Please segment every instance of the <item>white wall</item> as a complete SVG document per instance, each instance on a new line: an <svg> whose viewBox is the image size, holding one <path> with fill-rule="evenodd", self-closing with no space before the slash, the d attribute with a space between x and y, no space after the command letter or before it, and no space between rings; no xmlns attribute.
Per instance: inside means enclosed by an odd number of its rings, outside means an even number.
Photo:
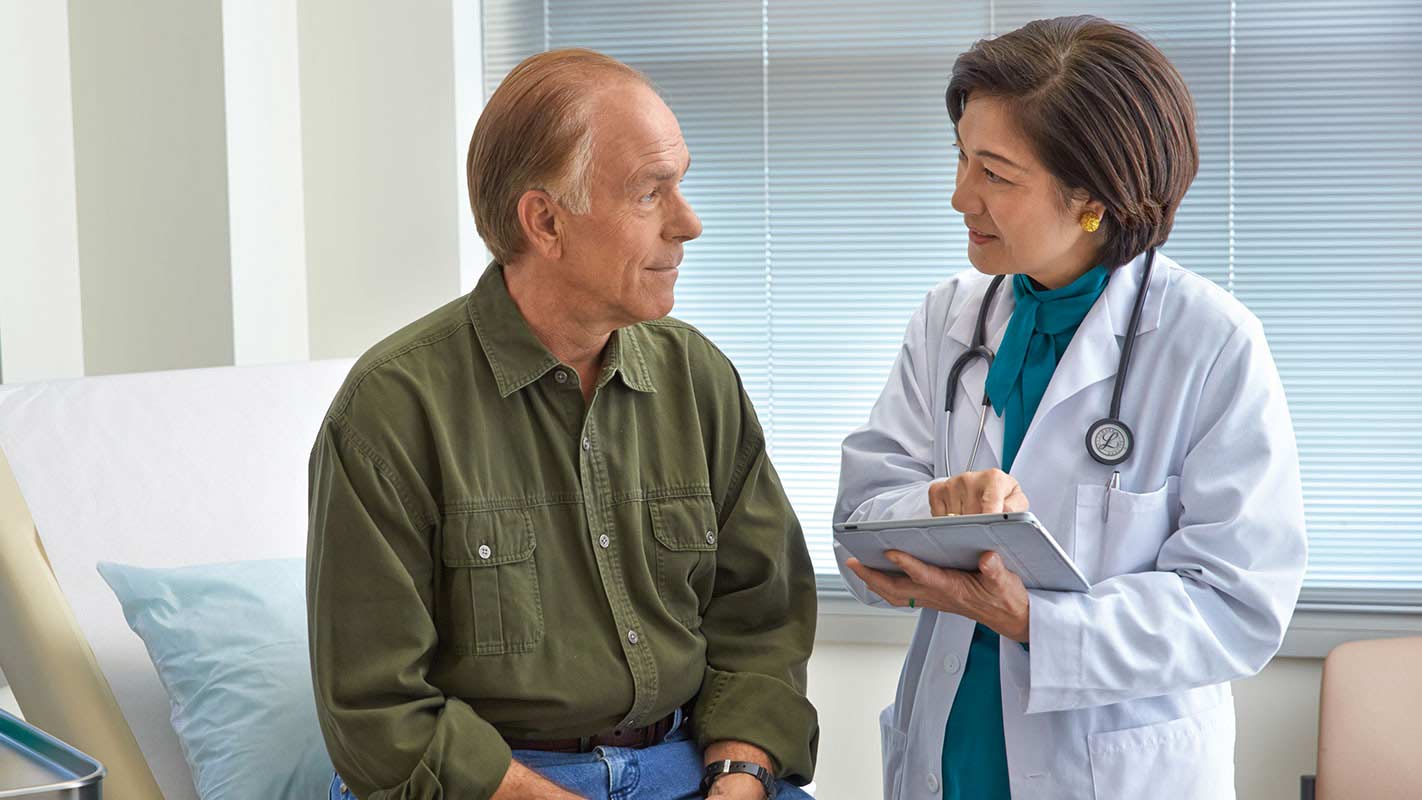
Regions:
<svg viewBox="0 0 1422 800"><path fill-rule="evenodd" d="M1318 710L1323 659L1277 658L1256 677L1234 683L1238 728L1236 754L1237 786L1241 800L1298 800L1300 775L1315 773L1316 767Z"/></svg>
<svg viewBox="0 0 1422 800"><path fill-rule="evenodd" d="M466 162L467 151L474 127L483 108L483 91L482 5L480 0L452 0L454 76L454 124L453 159L451 172L454 206L458 211L457 215L460 261L460 291L465 294L472 290L491 257L478 236L469 201Z"/></svg>
<svg viewBox="0 0 1422 800"><path fill-rule="evenodd" d="M897 646L818 641L809 665L809 698L818 711L821 730L816 777L816 800L863 800L882 797L881 758L878 716L881 709L893 701L905 648Z"/></svg>
<svg viewBox="0 0 1422 800"><path fill-rule="evenodd" d="M0 380L7 381L357 355L390 332L466 291L485 263L463 190L464 151L482 100L479 0L375 1L352 4L334 0L134 0L125 3L0 1L0 91L21 110L0 118Z"/></svg>
<svg viewBox="0 0 1422 800"><path fill-rule="evenodd" d="M69 38L66 8L63 3L0 0L0 98L5 98L6 112L0 115L0 211L0 379L11 382L80 376L84 371L79 262L76 222L75 175L70 94Z"/></svg>
<svg viewBox="0 0 1422 800"><path fill-rule="evenodd" d="M809 697L818 709L822 728L817 777L817 800L862 800L881 796L878 712L893 699L904 650L901 646L820 641L812 657L809 672ZM1322 660L1280 658L1272 662L1259 676L1235 683L1238 730L1236 753L1236 782L1239 800L1297 800L1300 774L1313 774L1316 760L1319 680Z"/></svg>
<svg viewBox="0 0 1422 800"><path fill-rule="evenodd" d="M232 295L229 252L221 8L217 0L134 0L122 3L72 1L69 5L70 42L85 361L88 375L233 363Z"/></svg>
<svg viewBox="0 0 1422 800"><path fill-rule="evenodd" d="M299 6L299 40L311 357L318 358L356 355L387 334L457 296L460 289L459 216L469 212L452 201L452 176L463 172L455 156L454 43L451 1L410 3L387 0L353 3L342 0L302 0Z"/></svg>
<svg viewBox="0 0 1422 800"><path fill-rule="evenodd" d="M233 342L233 364L253 364L306 360L309 356L300 91L296 6L288 0L229 0L222 5L224 95L226 119Z"/></svg>

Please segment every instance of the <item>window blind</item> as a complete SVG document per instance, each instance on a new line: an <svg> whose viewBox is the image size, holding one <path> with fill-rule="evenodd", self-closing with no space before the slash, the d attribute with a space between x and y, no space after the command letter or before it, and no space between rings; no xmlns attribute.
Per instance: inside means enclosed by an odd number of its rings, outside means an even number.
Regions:
<svg viewBox="0 0 1422 800"><path fill-rule="evenodd" d="M884 382L912 310L934 284L969 265L962 219L949 206L956 166L943 96L953 59L976 40L1042 17L1089 12L1131 25L1158 43L1182 72L1196 100L1202 169L1180 210L1166 253L1238 295L1262 319L1286 386L1301 451L1311 551L1305 601L1350 604L1422 605L1422 410L1422 149L1422 7L1412 2L1073 2L897 0L700 0L670 4L645 0L483 0L486 96L519 60L543 49L583 45L618 57L649 75L679 118L695 163L683 187L706 226L702 238L687 248L674 314L704 330L736 364L758 409L775 463L803 524L817 571L834 576L830 529L842 437L862 423Z"/></svg>

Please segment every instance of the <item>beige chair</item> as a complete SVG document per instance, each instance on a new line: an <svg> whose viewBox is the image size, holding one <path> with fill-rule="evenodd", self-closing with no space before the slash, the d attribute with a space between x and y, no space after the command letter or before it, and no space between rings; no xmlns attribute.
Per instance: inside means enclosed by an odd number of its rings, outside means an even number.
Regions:
<svg viewBox="0 0 1422 800"><path fill-rule="evenodd" d="M1351 642L1337 647L1328 655L1324 665L1320 703L1319 743L1315 792L1318 800L1412 800L1422 797L1422 637Z"/></svg>

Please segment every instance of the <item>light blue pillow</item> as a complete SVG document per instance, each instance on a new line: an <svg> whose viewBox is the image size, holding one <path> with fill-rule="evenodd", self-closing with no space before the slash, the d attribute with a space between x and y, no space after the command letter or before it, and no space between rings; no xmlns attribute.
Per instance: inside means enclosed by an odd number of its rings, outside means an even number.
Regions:
<svg viewBox="0 0 1422 800"><path fill-rule="evenodd" d="M101 562L97 568L117 596L129 625L141 637L171 701L171 719L202 800L251 800L255 798L287 798L305 800L327 797L332 769L317 723L310 673L305 608L304 559L239 562L168 569L151 569Z"/></svg>

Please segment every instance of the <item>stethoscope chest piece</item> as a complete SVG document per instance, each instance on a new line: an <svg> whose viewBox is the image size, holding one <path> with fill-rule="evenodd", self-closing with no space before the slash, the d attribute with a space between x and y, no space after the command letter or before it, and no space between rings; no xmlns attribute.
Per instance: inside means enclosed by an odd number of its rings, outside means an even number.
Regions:
<svg viewBox="0 0 1422 800"><path fill-rule="evenodd" d="M1133 446L1134 436L1129 427L1119 419L1103 418L1094 423L1086 432L1086 446L1092 457L1101 464L1111 466L1119 465L1129 457Z"/></svg>

